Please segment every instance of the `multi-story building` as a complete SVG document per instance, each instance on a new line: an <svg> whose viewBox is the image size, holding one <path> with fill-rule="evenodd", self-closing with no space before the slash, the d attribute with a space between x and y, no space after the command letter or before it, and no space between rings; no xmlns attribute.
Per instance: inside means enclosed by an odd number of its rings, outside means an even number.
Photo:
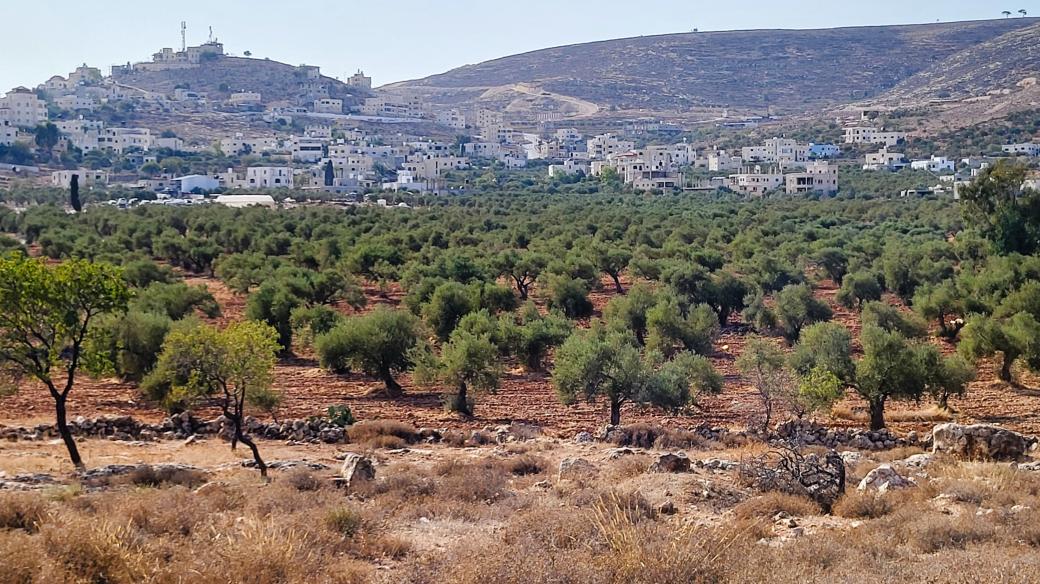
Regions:
<svg viewBox="0 0 1040 584"><path fill-rule="evenodd" d="M362 70L357 70L359 71L346 80L346 85L366 90L372 90L372 78L365 75Z"/></svg>
<svg viewBox="0 0 1040 584"><path fill-rule="evenodd" d="M934 173L947 172L952 173L955 169L955 163L947 158L933 155L929 159L912 161L910 166L914 170L922 170Z"/></svg>
<svg viewBox="0 0 1040 584"><path fill-rule="evenodd" d="M743 166L744 162L742 157L729 154L726 150L719 150L712 153L708 156L708 170L712 172L724 172L740 170Z"/></svg>
<svg viewBox="0 0 1040 584"><path fill-rule="evenodd" d="M121 153L131 148L136 148L147 151L153 147L155 139L150 130L146 128L113 128L109 127L102 130L98 138L98 148L105 150L110 150Z"/></svg>
<svg viewBox="0 0 1040 584"><path fill-rule="evenodd" d="M876 153L867 154L865 158L864 170L888 170L897 171L909 166L904 153L890 152L887 147L881 149Z"/></svg>
<svg viewBox="0 0 1040 584"><path fill-rule="evenodd" d="M278 149L278 140L273 137L244 137L241 133L237 133L232 137L224 138L220 140L220 149L223 154L230 156L253 153L268 152Z"/></svg>
<svg viewBox="0 0 1040 584"><path fill-rule="evenodd" d="M841 155L841 149L837 145L831 144L816 144L810 143L809 148L808 155L810 159L822 159L833 158Z"/></svg>
<svg viewBox="0 0 1040 584"><path fill-rule="evenodd" d="M343 100L335 98L322 98L314 101L313 106L315 113L332 114L343 114Z"/></svg>
<svg viewBox="0 0 1040 584"><path fill-rule="evenodd" d="M828 195L832 195L838 192L838 166L824 162L809 162L803 172L790 173L785 175L786 191L789 194L819 193Z"/></svg>
<svg viewBox="0 0 1040 584"><path fill-rule="evenodd" d="M626 153L632 151L635 146L633 141L622 139L613 133L609 133L590 138L587 142L588 155L590 160L604 160L611 156Z"/></svg>
<svg viewBox="0 0 1040 584"><path fill-rule="evenodd" d="M307 136L291 136L291 148L292 160L300 162L315 162L324 157L325 145L324 140Z"/></svg>
<svg viewBox="0 0 1040 584"><path fill-rule="evenodd" d="M809 145L799 145L796 140L783 138L774 138L765 140L761 146L748 147L742 148L742 158L748 162L761 162L786 166L802 164L808 160Z"/></svg>
<svg viewBox="0 0 1040 584"><path fill-rule="evenodd" d="M7 120L0 120L0 145L9 146L13 144L16 140L18 132L17 127L13 125Z"/></svg>
<svg viewBox="0 0 1040 584"><path fill-rule="evenodd" d="M778 169L763 171L760 166L744 169L744 172L734 174L729 176L729 188L737 192L750 196L762 196L776 190L786 183L784 176Z"/></svg>
<svg viewBox="0 0 1040 584"><path fill-rule="evenodd" d="M435 156L423 154L421 155L409 155L402 165L403 170L407 171L417 178L426 180L433 179L440 177L443 172L454 170L460 170L468 167L469 163L468 159L463 157L451 156Z"/></svg>
<svg viewBox="0 0 1040 584"><path fill-rule="evenodd" d="M293 178L293 169L290 167L248 167L246 170L246 176L243 186L246 188L292 188L294 183Z"/></svg>
<svg viewBox="0 0 1040 584"><path fill-rule="evenodd" d="M435 121L439 124L457 130L464 130L466 127L466 119L464 114L457 109L438 110L435 115Z"/></svg>
<svg viewBox="0 0 1040 584"><path fill-rule="evenodd" d="M0 119L5 119L13 125L19 127L33 128L48 119L46 103L42 100L32 91L24 87L17 87L0 99Z"/></svg>
<svg viewBox="0 0 1040 584"><path fill-rule="evenodd" d="M845 144L883 144L887 147L894 146L905 140L908 134L901 132L887 131L878 128L865 126L854 126L845 128Z"/></svg>

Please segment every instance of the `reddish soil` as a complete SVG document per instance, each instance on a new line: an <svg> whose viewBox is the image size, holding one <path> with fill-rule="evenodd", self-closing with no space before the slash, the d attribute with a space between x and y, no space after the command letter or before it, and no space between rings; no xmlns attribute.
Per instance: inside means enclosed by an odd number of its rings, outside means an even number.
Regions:
<svg viewBox="0 0 1040 584"><path fill-rule="evenodd" d="M609 417L605 403L581 403L571 407L559 404L546 373L529 373L509 363L498 393L478 396L475 420L464 420L444 410L438 389L415 387L407 375L399 379L407 392L401 400L391 400L372 392L381 386L377 381L357 375L339 376L320 369L304 350L300 357L283 360L276 368L275 387L283 392L284 401L277 414L280 419L322 415L330 405L347 404L359 419L392 419L429 427L475 428L518 420L546 427L548 432L566 437L579 430L592 430L603 425ZM743 350L747 337L746 329L737 316L723 332L710 359L726 381L722 395L703 398L698 407L683 415L666 414L657 410L628 407L623 414L624 423L657 422L679 427L709 424L743 428L759 414L756 392L739 374L734 363ZM958 421L997 423L1019 431L1040 434L1040 390L1006 384L996 379L996 365L986 361L980 366L979 379L972 383L966 396L950 400ZM83 378L69 397L69 416L111 414L126 414L155 422L165 415L142 397L133 384ZM0 398L0 423L33 423L53 420L53 403L43 387L26 382L18 393ZM245 297L228 289L223 283L209 277L190 277L187 283L205 285L220 303L224 311L218 322L224 323L244 318ZM896 430L926 429L936 421L927 417L932 404L890 403L888 413ZM859 334L859 315L834 304L835 285L823 281L817 293L835 308L835 319ZM839 405L841 410L855 414L857 419L826 420L833 425L864 425L865 404L853 395ZM383 297L377 287L365 287L369 302L366 311L380 304L400 304L402 294L399 288L391 287ZM615 293L611 284L591 294L598 314ZM1019 376L1029 387L1040 387L1040 381L1034 376ZM202 416L216 415L217 409L208 407L199 412ZM947 352L953 348L936 338ZM348 307L339 307L345 314L353 311ZM894 297L885 300L898 304Z"/></svg>

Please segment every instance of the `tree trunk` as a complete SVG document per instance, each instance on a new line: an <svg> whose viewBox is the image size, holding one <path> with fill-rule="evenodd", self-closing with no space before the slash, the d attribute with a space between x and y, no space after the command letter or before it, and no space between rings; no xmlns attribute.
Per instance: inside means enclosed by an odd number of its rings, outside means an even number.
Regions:
<svg viewBox="0 0 1040 584"><path fill-rule="evenodd" d="M266 480L268 477L268 468L266 464L262 459L257 446L252 439L241 432L241 428L236 423L236 435L238 440L249 447L252 453L254 459L260 472L261 477Z"/></svg>
<svg viewBox="0 0 1040 584"><path fill-rule="evenodd" d="M880 398L869 402L870 419L870 429L873 431L882 430L885 426L884 413L884 399Z"/></svg>
<svg viewBox="0 0 1040 584"><path fill-rule="evenodd" d="M611 400L610 420L610 424L614 426L620 425L621 409L621 402L617 400Z"/></svg>
<svg viewBox="0 0 1040 584"><path fill-rule="evenodd" d="M400 398L403 394L403 389L399 383L394 379L389 369L383 371L381 376L384 382L387 395L392 398Z"/></svg>
<svg viewBox="0 0 1040 584"><path fill-rule="evenodd" d="M459 383L456 394L453 398L452 409L457 412L466 417L472 417L472 413L467 400L467 387L465 383Z"/></svg>
<svg viewBox="0 0 1040 584"><path fill-rule="evenodd" d="M67 424L66 405L66 397L61 395L55 395L56 425L59 433L68 451L71 461L78 471L85 470L85 466L78 451L78 448Z"/></svg>
<svg viewBox="0 0 1040 584"><path fill-rule="evenodd" d="M725 328L727 325L731 310L728 308L721 308L718 312L718 316L720 328Z"/></svg>
<svg viewBox="0 0 1040 584"><path fill-rule="evenodd" d="M624 290L620 281L619 274L610 274L611 277L615 285L616 291L619 294L624 294Z"/></svg>
<svg viewBox="0 0 1040 584"><path fill-rule="evenodd" d="M1012 372L1012 367L1015 357L1005 352L1003 356L1002 364L999 376L1001 380L1009 383L1013 381Z"/></svg>

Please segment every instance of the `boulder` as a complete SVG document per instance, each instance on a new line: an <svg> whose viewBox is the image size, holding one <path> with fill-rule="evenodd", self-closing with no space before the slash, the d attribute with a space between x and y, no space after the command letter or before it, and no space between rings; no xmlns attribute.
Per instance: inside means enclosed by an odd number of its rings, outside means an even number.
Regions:
<svg viewBox="0 0 1040 584"><path fill-rule="evenodd" d="M583 431L576 434L574 440L577 443L582 444L594 442L594 438L591 432Z"/></svg>
<svg viewBox="0 0 1040 584"><path fill-rule="evenodd" d="M890 464L884 464L869 472L861 481L858 486L858 491L876 490L883 493L889 490L907 488L915 486L914 480L901 476Z"/></svg>
<svg viewBox="0 0 1040 584"><path fill-rule="evenodd" d="M375 469L372 460L365 456L354 453L347 453L344 457L339 477L334 480L337 484L351 489L361 482L373 481L375 477Z"/></svg>
<svg viewBox="0 0 1040 584"><path fill-rule="evenodd" d="M686 453L666 453L659 456L656 462L651 465L649 469L650 472L663 472L672 473L689 472L691 468L691 462Z"/></svg>
<svg viewBox="0 0 1040 584"><path fill-rule="evenodd" d="M625 447L618 447L620 448L611 449L608 453L608 459L612 460L616 460L626 456L634 455L636 453L631 448Z"/></svg>
<svg viewBox="0 0 1040 584"><path fill-rule="evenodd" d="M559 470L559 480L574 480L586 478L596 473L596 467L590 462L583 458L566 458L560 461Z"/></svg>
<svg viewBox="0 0 1040 584"><path fill-rule="evenodd" d="M996 426L979 424L975 425L963 425L950 423L934 426L932 434L933 453L946 453L960 458L972 460L1019 460L1036 444L1036 439Z"/></svg>

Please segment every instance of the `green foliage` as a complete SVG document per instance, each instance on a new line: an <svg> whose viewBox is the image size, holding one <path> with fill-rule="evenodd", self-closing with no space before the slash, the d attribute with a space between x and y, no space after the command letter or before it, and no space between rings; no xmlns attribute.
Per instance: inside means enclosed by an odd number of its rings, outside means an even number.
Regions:
<svg viewBox="0 0 1040 584"><path fill-rule="evenodd" d="M601 326L591 330L575 332L557 351L555 368L552 375L553 385L561 401L571 405L580 399L593 400L600 397L609 401L611 410L611 424L617 425L620 421L621 407L626 403L650 404L671 409L678 409L690 404L694 398L691 389L695 374L699 387L714 390L716 380L704 374L703 365L695 365L695 356L683 356L655 367L653 358L644 359L631 335L608 331Z"/></svg>
<svg viewBox="0 0 1040 584"><path fill-rule="evenodd" d="M58 430L69 452L71 463L81 468L83 464L66 422L66 399L75 385L76 374L84 361L90 361L93 357L87 353L89 337L103 315L125 311L130 293L120 271L111 265L72 260L53 267L38 259L30 259L17 253L0 259L0 377L18 379L24 376L35 378L45 386L55 401ZM55 369L60 369L56 380Z"/></svg>
<svg viewBox="0 0 1040 584"><path fill-rule="evenodd" d="M315 340L315 347L322 366L336 373L346 373L355 369L382 380L389 395L398 396L403 390L393 376L408 369L412 364L412 353L420 338L420 322L407 311L378 308L369 314L350 317L343 323Z"/></svg>
<svg viewBox="0 0 1040 584"><path fill-rule="evenodd" d="M1012 367L1021 357L1033 370L1040 370L1040 322L1032 315L1026 312L1019 312L1009 317L1003 318L976 315L969 319L961 334L961 341L958 348L963 356L971 360L1002 354L1000 374L1001 380L1012 382Z"/></svg>
<svg viewBox="0 0 1040 584"><path fill-rule="evenodd" d="M140 381L152 370L156 363L165 337L172 325L172 321L166 314L140 311L132 309L124 315L107 317L100 321L88 339L88 352L95 356L84 363L94 374L113 373L127 380Z"/></svg>
<svg viewBox="0 0 1040 584"><path fill-rule="evenodd" d="M171 269L167 266L162 266L150 260L144 259L140 259L127 262L123 266L123 274L125 279L129 285L135 288L146 288L155 283L166 284L173 283L177 278Z"/></svg>
<svg viewBox="0 0 1040 584"><path fill-rule="evenodd" d="M804 327L815 322L830 320L833 314L828 305L824 302L815 298L811 287L806 284L793 284L784 288L777 294L776 303L776 316L783 335L790 343L797 341Z"/></svg>
<svg viewBox="0 0 1040 584"><path fill-rule="evenodd" d="M907 338L921 338L927 334L927 328L925 323L911 313L905 313L894 306L874 301L864 305L861 316L862 325L866 327L871 326L898 333Z"/></svg>
<svg viewBox="0 0 1040 584"><path fill-rule="evenodd" d="M946 280L936 285L928 285L918 288L914 296L913 303L914 310L923 318L934 321L938 324L940 336L950 339L955 339L964 325L968 302L965 292L958 290L956 283L952 280Z"/></svg>
<svg viewBox="0 0 1040 584"><path fill-rule="evenodd" d="M800 340L790 357L791 367L803 377L818 369L833 374L841 383L850 384L855 381L855 365L852 359L852 336L848 329L841 324L824 322L811 325L804 330Z"/></svg>
<svg viewBox="0 0 1040 584"><path fill-rule="evenodd" d="M786 365L784 352L775 344L762 338L752 338L746 344L743 352L735 363L738 369L751 383L757 392L762 406L763 414L759 429L766 432L769 428L776 408L781 405L797 406L791 378Z"/></svg>
<svg viewBox="0 0 1040 584"><path fill-rule="evenodd" d="M848 265L849 263L847 255L841 248L829 247L818 250L814 255L814 259L817 264L824 272L829 277L839 286L843 286L843 280L848 271Z"/></svg>
<svg viewBox="0 0 1040 584"><path fill-rule="evenodd" d="M197 310L211 319L220 316L221 312L218 304L210 292L202 285L190 286L181 282L173 283L155 282L137 293L130 305L133 310L165 315L172 320L179 320L193 313Z"/></svg>
<svg viewBox="0 0 1040 584"><path fill-rule="evenodd" d="M703 305L693 306L684 317L678 303L673 296L665 295L646 315L648 333L646 345L649 350L658 352L665 356L670 357L681 351L688 351L706 356L711 354L720 329L717 317L710 307Z"/></svg>
<svg viewBox="0 0 1040 584"><path fill-rule="evenodd" d="M881 300L882 294L882 289L877 277L870 273L856 272L845 278L836 296L836 301L848 308L862 309L865 302Z"/></svg>
<svg viewBox="0 0 1040 584"><path fill-rule="evenodd" d="M566 276L554 276L549 281L549 294L548 305L552 309L561 311L567 317L573 319L587 318L592 315L594 307L588 297L589 291L588 285L580 279Z"/></svg>
<svg viewBox="0 0 1040 584"><path fill-rule="evenodd" d="M841 400L844 395L844 384L833 372L821 367L814 367L801 380L798 390L800 399L809 411L830 411L837 402Z"/></svg>
<svg viewBox="0 0 1040 584"><path fill-rule="evenodd" d="M533 304L528 303L514 320L512 315L502 315L500 333L508 350L519 358L529 371L542 371L544 361L549 349L558 346L568 338L573 330L572 322L555 312L542 316Z"/></svg>
<svg viewBox="0 0 1040 584"><path fill-rule="evenodd" d="M340 428L345 428L356 423L356 419L348 405L332 405L327 410L327 416L331 424Z"/></svg>
<svg viewBox="0 0 1040 584"><path fill-rule="evenodd" d="M465 330L456 329L442 348L439 356L429 360L419 360L424 365L417 368L415 378L421 382L439 381L450 389L445 395L445 402L450 411L454 411L466 416L473 416L473 392L495 391L498 386L501 370L497 348L488 335L476 335Z"/></svg>
<svg viewBox="0 0 1040 584"><path fill-rule="evenodd" d="M995 244L998 249L1006 254L1014 252L1032 254L1040 250L1040 192L1022 189L1028 170L1027 166L1005 159L1001 159L981 171L974 181L960 190L965 219Z"/></svg>
<svg viewBox="0 0 1040 584"><path fill-rule="evenodd" d="M305 346L311 345L318 336L324 335L343 322L344 318L340 313L324 305L300 306L293 309L290 315L290 324L294 333L294 337Z"/></svg>

